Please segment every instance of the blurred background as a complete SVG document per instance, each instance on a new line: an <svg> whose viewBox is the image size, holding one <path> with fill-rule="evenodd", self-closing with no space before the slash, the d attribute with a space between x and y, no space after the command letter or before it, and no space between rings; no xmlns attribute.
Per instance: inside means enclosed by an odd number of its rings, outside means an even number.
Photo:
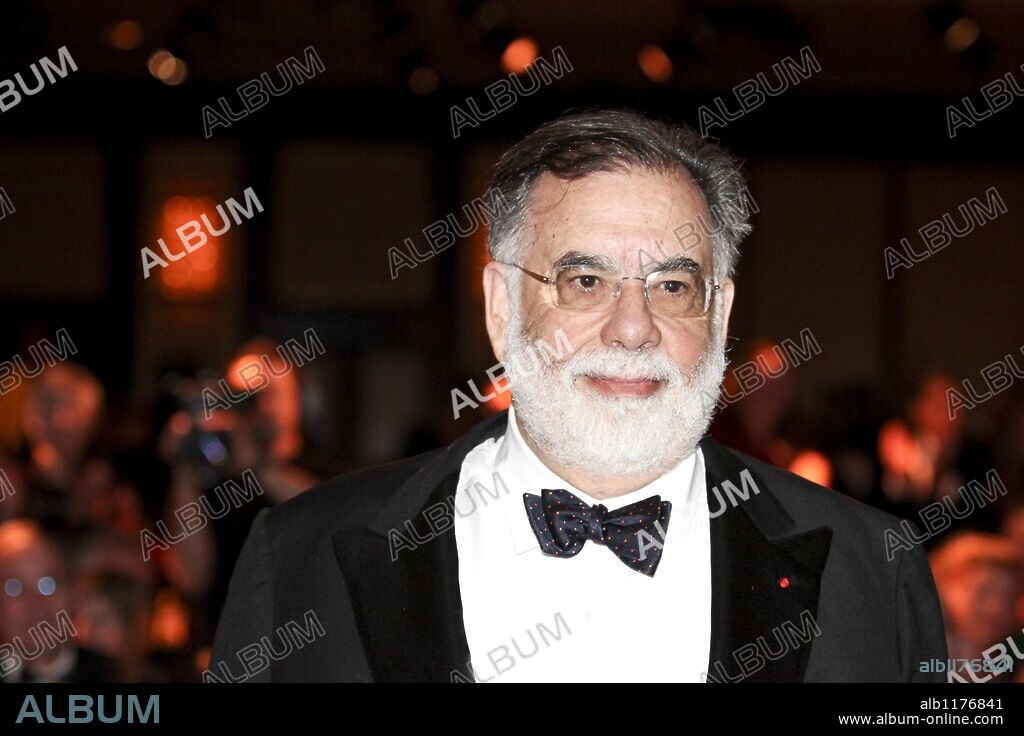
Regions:
<svg viewBox="0 0 1024 736"><path fill-rule="evenodd" d="M484 195L496 157L535 126L575 106L626 106L700 126L702 109L719 117L708 133L745 160L756 214L738 268L730 360L746 372L730 377L714 434L731 445L924 526L920 511L930 505L951 522L918 540L932 551L953 657L976 658L998 641L1021 646L1024 471L1024 298L1022 292L1024 65L1024 5L1014 0L966 2L839 0L831 2L516 1L512 0L88 3L11 0L0 7L1 83L0 126L0 580L0 642L16 642L22 666L0 672L3 680L199 680L232 567L255 513L337 473L442 446L507 403L508 393L453 414L452 389L489 394L492 356L483 327L479 271L485 261L486 228L474 226L472 202ZM219 206L251 189L262 205L196 250L143 277L142 250L184 252L175 229L205 214L220 231ZM64 646L34 650L38 624L67 611L78 633ZM32 73L65 46L77 69L51 81ZM424 230L440 220L465 235L434 256ZM779 91L745 113L734 88L748 80ZM920 230L945 215L952 242L930 256ZM970 223L972 197L990 207L993 187L1004 206L991 221ZM1012 92L993 109L980 88L999 78ZM800 78L782 60L806 64L808 48L818 68ZM951 130L949 107L978 118ZM970 399L950 420L950 388ZM493 84L515 91L496 107ZM261 105L255 89L277 88Z"/></svg>

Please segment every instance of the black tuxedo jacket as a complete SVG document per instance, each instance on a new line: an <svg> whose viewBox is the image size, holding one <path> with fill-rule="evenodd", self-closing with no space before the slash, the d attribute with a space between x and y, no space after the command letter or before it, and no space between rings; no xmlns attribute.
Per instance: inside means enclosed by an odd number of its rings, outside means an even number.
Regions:
<svg viewBox="0 0 1024 736"><path fill-rule="evenodd" d="M464 681L471 678L459 587L457 550L450 502L444 519L422 511L454 495L464 456L479 443L504 432L508 416L503 413L478 425L450 447L401 461L337 477L257 516L234 571L216 634L207 681ZM710 510L723 508L711 491L729 480L738 489L745 469L758 489L711 519L712 629L708 680L724 681L943 681L944 675L920 672L920 662L947 657L942 617L926 556L921 548L895 550L894 560L887 560L885 529L898 530L896 518L706 439L701 444L705 460ZM388 539L396 531L417 545L412 550Z"/></svg>

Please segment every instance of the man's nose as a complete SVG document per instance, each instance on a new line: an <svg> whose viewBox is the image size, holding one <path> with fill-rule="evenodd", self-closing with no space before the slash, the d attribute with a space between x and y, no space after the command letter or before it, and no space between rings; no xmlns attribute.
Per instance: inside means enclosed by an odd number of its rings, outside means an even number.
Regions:
<svg viewBox="0 0 1024 736"><path fill-rule="evenodd" d="M603 343L611 347L622 347L630 350L655 347L660 344L661 334L655 323L644 293L643 282L637 279L626 279L621 282L619 294L609 309L605 323L602 328L601 335Z"/></svg>

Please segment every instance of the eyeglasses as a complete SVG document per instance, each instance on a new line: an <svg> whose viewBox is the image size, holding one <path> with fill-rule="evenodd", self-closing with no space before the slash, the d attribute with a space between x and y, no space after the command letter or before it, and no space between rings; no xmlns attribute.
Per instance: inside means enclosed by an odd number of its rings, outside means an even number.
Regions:
<svg viewBox="0 0 1024 736"><path fill-rule="evenodd" d="M623 281L637 280L642 282L645 299L652 312L671 319L704 317L709 311L713 294L721 288L720 284L691 270L681 269L654 271L643 277L628 277L594 267L578 266L557 267L552 277L533 272L515 263L503 263L519 270L549 286L553 302L559 309L598 312L608 309L621 294Z"/></svg>

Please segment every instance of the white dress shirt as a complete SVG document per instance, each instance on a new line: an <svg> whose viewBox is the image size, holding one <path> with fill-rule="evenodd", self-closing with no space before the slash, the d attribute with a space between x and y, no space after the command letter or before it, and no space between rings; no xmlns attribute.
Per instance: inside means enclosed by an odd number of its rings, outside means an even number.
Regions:
<svg viewBox="0 0 1024 736"><path fill-rule="evenodd" d="M540 681L545 682L701 682L708 665L711 629L710 526L703 455L699 449L667 473L641 489L612 499L596 500L565 481L543 464L522 438L511 408L505 435L478 445L464 459L454 503L460 586L465 627L474 678L480 682ZM568 490L588 504L604 504L610 511L656 495L673 504L661 560L653 578L629 568L608 548L588 540L576 557L562 558L542 554L526 513L522 493L540 494L544 488Z"/></svg>

